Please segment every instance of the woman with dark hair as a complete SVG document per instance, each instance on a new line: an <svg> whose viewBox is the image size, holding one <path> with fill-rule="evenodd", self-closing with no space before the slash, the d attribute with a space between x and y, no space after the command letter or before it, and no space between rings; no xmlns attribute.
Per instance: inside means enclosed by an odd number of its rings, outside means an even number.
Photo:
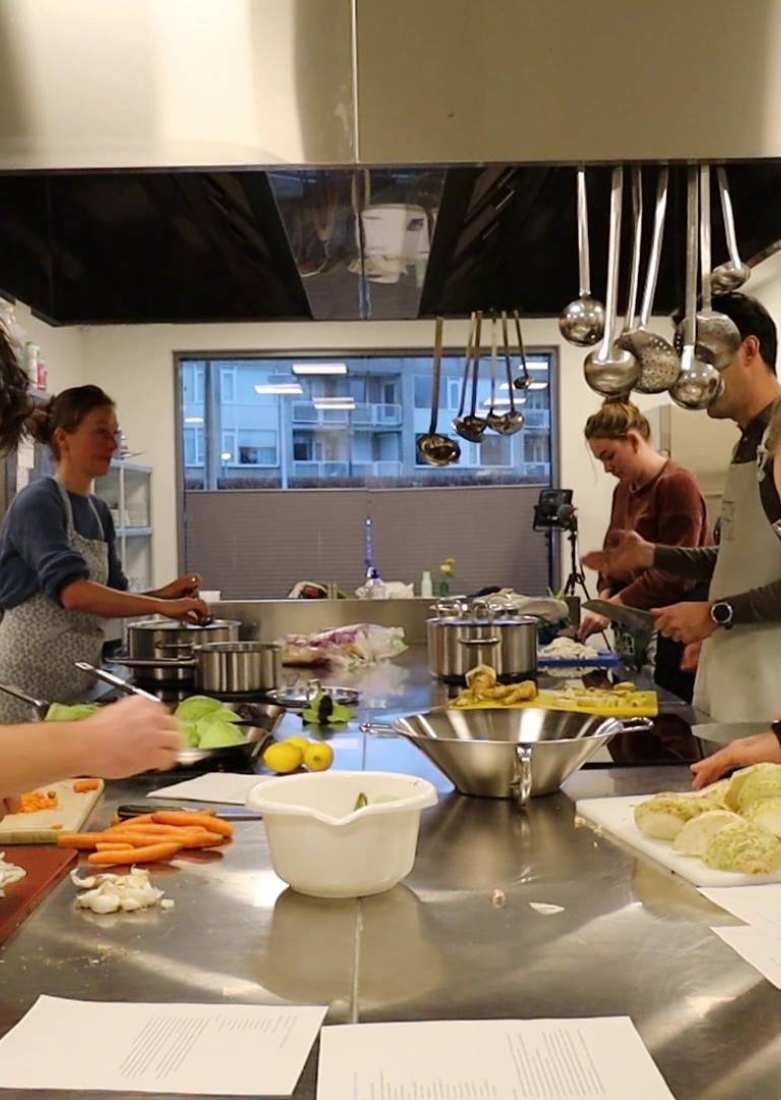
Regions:
<svg viewBox="0 0 781 1100"><path fill-rule="evenodd" d="M19 808L18 795L22 792L71 776L92 775L108 778L121 778L150 769L166 769L174 764L181 740L176 722L161 705L134 697L118 703L81 722L52 722L44 724L31 739L27 725L0 726L0 817ZM0 454L14 450L27 433L32 406L27 376L18 364L5 332L0 325Z"/></svg>
<svg viewBox="0 0 781 1100"><path fill-rule="evenodd" d="M107 504L90 493L93 480L105 474L118 447L118 424L113 400L97 386L87 385L66 390L30 413L25 425L33 437L50 448L57 464L55 475L34 481L15 497L0 531L0 608L4 612L0 628L0 682L13 683L34 697L64 702L82 698L90 685L89 677L74 668L77 660L100 664L103 643L102 620L117 617L157 614L176 619L199 621L208 615L206 604L194 597L201 579L196 576L182 577L149 594L131 594L116 553L113 522ZM24 705L8 698L0 700L0 721L23 720L26 716ZM10 443L25 429L13 414L4 438ZM12 406L21 414L23 399L18 393Z"/></svg>

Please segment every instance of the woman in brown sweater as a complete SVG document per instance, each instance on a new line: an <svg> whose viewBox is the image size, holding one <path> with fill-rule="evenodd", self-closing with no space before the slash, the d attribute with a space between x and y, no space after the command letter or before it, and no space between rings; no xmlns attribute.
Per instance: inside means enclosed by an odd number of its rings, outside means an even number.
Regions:
<svg viewBox="0 0 781 1100"><path fill-rule="evenodd" d="M608 401L586 422L585 435L592 452L607 472L618 479L613 497L610 521L605 539L607 545L613 531L632 530L654 543L673 546L697 547L707 545L710 540L704 499L694 475L656 450L650 443L650 426L644 415L630 402ZM600 575L598 584L600 598L627 606L648 610L676 603L685 598L691 583L658 569L648 569L623 576ZM683 646L659 637L656 656L656 682L690 701L693 688L693 674L680 669ZM607 619L588 613L582 621L579 633L581 640L607 627Z"/></svg>

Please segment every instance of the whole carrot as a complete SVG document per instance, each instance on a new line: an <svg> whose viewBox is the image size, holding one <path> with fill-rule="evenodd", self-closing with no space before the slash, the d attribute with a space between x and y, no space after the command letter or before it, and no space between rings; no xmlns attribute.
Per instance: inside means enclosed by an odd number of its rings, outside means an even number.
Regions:
<svg viewBox="0 0 781 1100"><path fill-rule="evenodd" d="M218 833L224 837L231 838L234 832L232 824L213 815L203 813L187 811L159 811L153 814L153 820L157 823L171 825L197 825L209 831Z"/></svg>
<svg viewBox="0 0 781 1100"><path fill-rule="evenodd" d="M97 851L88 856L88 863L95 865L123 865L139 863L148 863L168 860L180 850L180 844L166 842L129 850Z"/></svg>
<svg viewBox="0 0 781 1100"><path fill-rule="evenodd" d="M75 848L82 850L93 849L98 841L104 841L104 833L61 833L57 838L57 845L61 847Z"/></svg>
<svg viewBox="0 0 781 1100"><path fill-rule="evenodd" d="M108 851L133 850L133 846L128 843L115 841L113 842L97 842L94 848L98 851Z"/></svg>

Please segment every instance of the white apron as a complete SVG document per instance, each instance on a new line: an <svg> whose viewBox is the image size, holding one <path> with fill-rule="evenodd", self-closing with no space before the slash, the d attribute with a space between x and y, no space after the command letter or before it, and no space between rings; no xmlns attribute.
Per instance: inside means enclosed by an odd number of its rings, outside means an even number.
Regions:
<svg viewBox="0 0 781 1100"><path fill-rule="evenodd" d="M731 630L720 628L703 643L695 684L694 705L719 722L768 722L781 711L781 622L735 625ZM716 567L709 588L709 598L715 601L753 588L765 586L781 578L781 541L764 512L759 489L767 456L763 439L755 461L729 465L722 504L720 541Z"/></svg>
<svg viewBox="0 0 781 1100"><path fill-rule="evenodd" d="M0 682L17 686L30 695L44 701L67 703L82 700L95 683L92 677L77 670L73 662L79 660L100 665L104 638L102 618L91 614L66 610L40 591L20 605L6 611L0 624ZM89 568L89 580L106 585L109 573L108 543L104 540L93 540L83 537L75 530L70 499L63 486L55 478L66 514L68 544L81 555ZM0 723L27 721L31 719L30 708L8 696L0 694ZM103 531L99 514L90 499L89 504Z"/></svg>

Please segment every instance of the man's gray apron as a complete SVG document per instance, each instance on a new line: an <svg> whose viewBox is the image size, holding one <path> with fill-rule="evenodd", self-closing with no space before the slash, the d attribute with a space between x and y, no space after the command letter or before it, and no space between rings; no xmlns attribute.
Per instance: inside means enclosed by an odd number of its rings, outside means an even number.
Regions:
<svg viewBox="0 0 781 1100"><path fill-rule="evenodd" d="M718 721L729 722L749 721L768 722L781 711L781 624L777 622L735 625L731 630L719 628L702 646L695 687L694 705ZM754 462L732 463L729 468L722 502L720 543L716 566L709 589L709 598L713 601L773 583L781 577L781 542L766 514L760 497L760 484L763 477L772 475L772 464L765 475L763 468L768 459L764 437Z"/></svg>
<svg viewBox="0 0 781 1100"><path fill-rule="evenodd" d="M5 612L0 627L0 682L18 686L28 694L42 700L68 703L83 699L93 686L93 678L75 669L74 662L80 660L99 666L104 638L102 618L91 614L65 610L41 591L22 604ZM105 586L109 573L108 543L104 540L86 539L75 530L70 499L63 486L55 479L65 508L68 545L85 559L89 572L89 580ZM29 708L8 696L0 695L0 722L28 721L32 717ZM90 504L102 532L104 527L91 499Z"/></svg>

